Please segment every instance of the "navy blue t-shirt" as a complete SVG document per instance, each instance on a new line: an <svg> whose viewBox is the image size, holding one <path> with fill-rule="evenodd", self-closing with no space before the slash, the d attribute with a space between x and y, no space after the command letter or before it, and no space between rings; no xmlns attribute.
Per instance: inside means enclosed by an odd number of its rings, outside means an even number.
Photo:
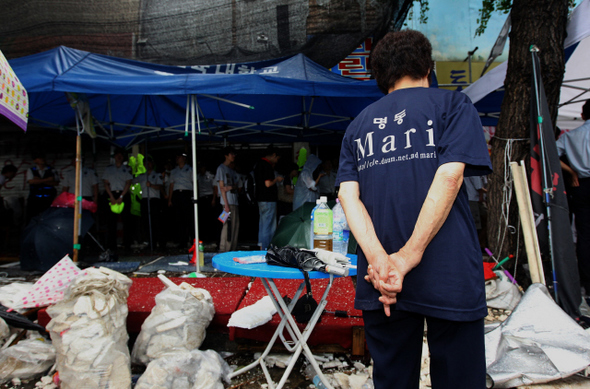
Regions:
<svg viewBox="0 0 590 389"><path fill-rule="evenodd" d="M360 197L372 220L378 238L388 253L397 252L409 239L438 167L449 162L462 162L466 164L464 176L491 174L491 163L478 114L468 97L458 92L422 87L396 90L366 108L349 126L343 140L337 182L358 181L360 190ZM395 309L418 313L447 320L468 321L480 319L487 314L482 259L476 231L465 190L463 186L444 224L428 246L419 265L406 275ZM378 299L381 294L362 278L366 275L367 261L359 247L358 254L358 277L355 308L365 310L383 309Z"/></svg>

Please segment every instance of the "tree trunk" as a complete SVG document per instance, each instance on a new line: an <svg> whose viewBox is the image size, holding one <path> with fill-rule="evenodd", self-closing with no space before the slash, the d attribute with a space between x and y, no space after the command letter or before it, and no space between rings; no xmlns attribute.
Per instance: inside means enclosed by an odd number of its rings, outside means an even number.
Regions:
<svg viewBox="0 0 590 389"><path fill-rule="evenodd" d="M529 136L530 128L530 111L532 70L531 45L538 46L541 65L541 72L553 124L556 120L560 89L565 67L563 44L566 34L568 0L538 0L533 2L525 0L514 0L511 13L512 22L509 57L505 86L505 92L495 136L491 141L491 158L494 171L489 180L489 193L488 241L491 250L497 258L504 258L510 254L518 254L520 264L526 261L519 220L515 194L510 195L512 186L508 162L524 160L529 168L530 146Z"/></svg>

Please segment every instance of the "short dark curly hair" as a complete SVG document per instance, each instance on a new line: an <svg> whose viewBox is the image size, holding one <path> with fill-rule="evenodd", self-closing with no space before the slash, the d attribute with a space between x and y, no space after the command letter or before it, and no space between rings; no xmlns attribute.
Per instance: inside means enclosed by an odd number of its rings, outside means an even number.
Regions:
<svg viewBox="0 0 590 389"><path fill-rule="evenodd" d="M432 47L428 39L420 32L413 30L404 30L386 34L377 44L373 50L370 58L370 62L372 69L372 73L377 82L378 86L382 92L387 94L390 88L395 86L396 82L407 75L413 79L418 80L430 75L434 67L434 63L432 59Z"/></svg>

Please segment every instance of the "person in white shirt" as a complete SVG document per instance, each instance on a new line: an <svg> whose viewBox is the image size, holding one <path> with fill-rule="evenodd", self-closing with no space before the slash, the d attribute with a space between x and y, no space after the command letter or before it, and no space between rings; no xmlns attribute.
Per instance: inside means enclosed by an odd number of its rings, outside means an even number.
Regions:
<svg viewBox="0 0 590 389"><path fill-rule="evenodd" d="M319 174L323 173L318 182L318 189L321 196L326 196L329 201L336 199L335 185L335 181L337 173L334 168L334 164L329 158L321 163Z"/></svg>
<svg viewBox="0 0 590 389"><path fill-rule="evenodd" d="M19 226L22 215L22 209L17 196L10 196L4 197L0 195L0 222L2 225ZM0 189L4 188L4 184L12 180L16 176L17 168L11 164L7 164L2 167L0 175Z"/></svg>
<svg viewBox="0 0 590 389"><path fill-rule="evenodd" d="M172 207L177 227L177 232L175 238L176 244L183 248L192 246L194 239L194 217L193 194L193 176L192 169L187 163L187 155L184 153L179 153L176 158L177 166L171 171L170 178L170 183L168 195L168 206Z"/></svg>
<svg viewBox="0 0 590 389"><path fill-rule="evenodd" d="M562 170L570 174L570 186L568 190L570 208L574 216L577 237L576 244L576 251L581 284L584 288L587 295L590 295L590 99L583 106L581 116L585 122L580 127L562 134L556 142L559 157L567 157L568 164L561 160Z"/></svg>
<svg viewBox="0 0 590 389"><path fill-rule="evenodd" d="M240 218L239 218L238 195L238 178L235 171L230 166L234 161L237 153L233 147L225 147L222 151L224 155L224 161L217 169L215 178L220 196L220 201L225 212L230 212L230 217L223 225L221 233L219 251L221 252L234 251L237 249Z"/></svg>
<svg viewBox="0 0 590 389"><path fill-rule="evenodd" d="M82 168L81 187L81 195L83 199L97 203L98 199L98 176L95 170L84 165ZM67 170L63 174L64 178L62 182L62 192L75 194L75 185L76 181L75 172L75 156L74 158L72 168Z"/></svg>
<svg viewBox="0 0 590 389"><path fill-rule="evenodd" d="M148 156L146 159L146 172L141 174L134 179L134 183L139 183L141 188L142 197L141 202L141 226L143 242L151 242L153 248L158 244L162 249L165 244L162 233L161 233L163 225L161 221L162 217L162 205L161 192L163 185L161 175L154 170L154 163L152 157Z"/></svg>
<svg viewBox="0 0 590 389"><path fill-rule="evenodd" d="M117 227L119 216L122 216L123 228L123 243L126 250L130 249L132 240L131 223L131 200L129 192L130 186L133 178L131 169L128 165L124 164L126 157L126 152L122 149L117 149L113 156L115 163L106 167L102 177L105 188L105 205L107 212L108 246L111 250L116 251L117 247ZM120 204L125 203L123 210L119 215L110 210L110 204Z"/></svg>
<svg viewBox="0 0 590 389"><path fill-rule="evenodd" d="M34 165L27 171L26 181L30 186L29 195L27 201L26 216L28 222L35 216L41 213L45 210L50 207L57 194L56 186L59 184L59 177L52 167L47 165L45 157L42 153L38 153L33 156Z"/></svg>
<svg viewBox="0 0 590 389"><path fill-rule="evenodd" d="M198 169L197 179L198 183L198 205L199 227L199 239L205 242L212 242L216 241L219 235L218 228L214 228L220 223L217 220L218 212L216 215L215 208L217 201L217 186L215 180L215 175L208 170L206 165L200 161L197 163Z"/></svg>
<svg viewBox="0 0 590 389"><path fill-rule="evenodd" d="M1 171L0 176L0 187L2 187L5 183L6 182L11 180L15 177L17 170L17 169L14 165L10 164L6 165L4 165Z"/></svg>

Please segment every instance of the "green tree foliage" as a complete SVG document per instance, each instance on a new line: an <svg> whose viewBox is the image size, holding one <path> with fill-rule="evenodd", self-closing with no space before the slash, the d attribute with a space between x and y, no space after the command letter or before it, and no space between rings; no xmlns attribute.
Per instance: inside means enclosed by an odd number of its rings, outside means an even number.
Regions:
<svg viewBox="0 0 590 389"><path fill-rule="evenodd" d="M512 0L482 0L482 8L479 9L479 16L477 20L478 26L475 32L475 36L479 36L482 35L487 27L487 24L491 16L495 12L499 12L504 14L508 14L512 6Z"/></svg>
<svg viewBox="0 0 590 389"><path fill-rule="evenodd" d="M485 31L487 27L487 23L494 12L505 14L509 13L512 7L512 0L482 0L482 8L479 9L479 16L477 20L478 26L475 32L475 36L481 36ZM575 6L575 0L568 0L569 8L571 11Z"/></svg>
<svg viewBox="0 0 590 389"><path fill-rule="evenodd" d="M420 11L418 17L418 21L422 24L426 24L428 20L428 18L427 14L429 10L429 2L426 0L414 0L415 3L419 3L420 7ZM408 13L407 20L413 20L414 18L414 14L413 7L411 7ZM404 23L405 26L407 26L407 23Z"/></svg>

